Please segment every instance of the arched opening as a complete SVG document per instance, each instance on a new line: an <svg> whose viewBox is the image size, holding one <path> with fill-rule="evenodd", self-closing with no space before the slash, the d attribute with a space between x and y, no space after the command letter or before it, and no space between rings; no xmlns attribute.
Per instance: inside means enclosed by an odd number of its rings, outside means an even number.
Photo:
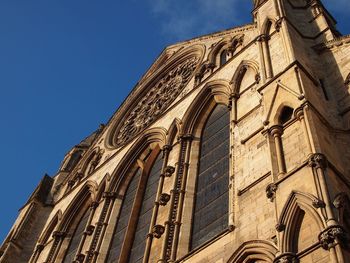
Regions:
<svg viewBox="0 0 350 263"><path fill-rule="evenodd" d="M156 198L159 180L163 164L163 157L160 153L160 148L158 144L153 150L146 148L130 168L123 180L119 184L117 191L123 197L121 207L118 213L118 217L107 258L106 262L119 262L123 263L130 262L142 262L144 256L146 245L146 240L149 233L153 209Z"/></svg>
<svg viewBox="0 0 350 263"><path fill-rule="evenodd" d="M218 103L211 112L203 128L201 138L198 173L196 183L196 189L194 199L194 206L192 222L192 234L190 246L192 250L200 246L212 238L224 231L228 226L228 204L229 164L229 142L230 134L229 130L230 116L227 106Z"/></svg>
<svg viewBox="0 0 350 263"><path fill-rule="evenodd" d="M90 213L90 209L86 208L79 220L79 222L76 227L73 233L63 261L63 263L70 263L74 261L76 256L79 245L82 238L86 229Z"/></svg>
<svg viewBox="0 0 350 263"><path fill-rule="evenodd" d="M226 64L228 57L228 53L226 49L224 50L220 53L220 66L224 66L222 65Z"/></svg>
<svg viewBox="0 0 350 263"><path fill-rule="evenodd" d="M127 229L128 223L130 219L131 214L134 200L135 200L137 189L141 174L141 169L138 169L135 173L132 179L129 184L124 197L120 212L119 218L117 222L117 226L114 232L112 239L111 248L110 246L108 257L106 263L115 262L116 259L119 259L123 243Z"/></svg>
<svg viewBox="0 0 350 263"><path fill-rule="evenodd" d="M284 125L285 124L292 119L294 110L291 107L285 106L281 111L280 115L278 120L280 125Z"/></svg>

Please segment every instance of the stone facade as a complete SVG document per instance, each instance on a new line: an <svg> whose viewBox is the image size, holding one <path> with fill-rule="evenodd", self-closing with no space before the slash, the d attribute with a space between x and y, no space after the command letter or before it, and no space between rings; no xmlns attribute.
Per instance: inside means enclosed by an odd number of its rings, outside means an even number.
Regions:
<svg viewBox="0 0 350 263"><path fill-rule="evenodd" d="M350 37L340 35L335 28L335 21L319 0L254 0L253 23L217 33L196 38L167 47L107 124L76 146L67 154L57 175L52 178L46 176L24 206L0 250L0 262L118 262L211 262L215 263L234 262L328 262L339 263L350 262L349 232L350 228L350 112ZM203 162L203 131L216 105L224 105L229 113L229 138L226 192L227 200L216 207L227 207L224 229L193 248L191 238L194 230L195 198L200 190L196 186ZM138 261L131 259L145 199L153 190L155 198L151 200L151 210L145 212L146 232L142 239L142 257ZM124 233L117 257L110 259L112 248L118 238L118 233ZM208 210L202 217L211 216L214 210ZM125 214L129 204L130 218ZM219 151L207 160L217 157ZM156 180L150 185L153 174ZM120 227L126 217L125 227ZM135 191L129 190L134 183ZM72 258L68 261L67 250ZM132 181L139 175L139 181Z"/></svg>

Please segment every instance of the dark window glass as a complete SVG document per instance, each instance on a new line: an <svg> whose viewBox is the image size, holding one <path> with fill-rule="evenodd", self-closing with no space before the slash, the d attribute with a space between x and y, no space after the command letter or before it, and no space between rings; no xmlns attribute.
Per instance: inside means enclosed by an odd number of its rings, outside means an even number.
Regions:
<svg viewBox="0 0 350 263"><path fill-rule="evenodd" d="M195 205L193 219L192 237L191 248L193 249L201 245L205 242L217 235L227 228L228 224L228 195L229 173L229 144L230 130L229 125L230 121L229 116L229 111L226 106L221 105L217 105L209 117L202 133L199 166L199 173L197 179L197 183L195 197Z"/></svg>
<svg viewBox="0 0 350 263"><path fill-rule="evenodd" d="M280 124L282 124L282 125L286 123L290 120L292 119L293 113L293 109L287 106L283 108L279 119Z"/></svg>
<svg viewBox="0 0 350 263"><path fill-rule="evenodd" d="M89 209L87 209L87 210L82 217L75 231L71 240L65 256L64 263L70 263L74 261L74 258L78 248L79 244L81 240L87 224L89 216Z"/></svg>
<svg viewBox="0 0 350 263"><path fill-rule="evenodd" d="M160 154L156 160L151 170L147 181L145 194L142 203L141 209L138 220L134 239L132 247L130 254L129 261L131 263L138 263L142 262L143 257L146 243L146 237L148 233L152 214L152 210L154 205L157 190L158 186L158 182L161 171L162 165L162 158Z"/></svg>
<svg viewBox="0 0 350 263"><path fill-rule="evenodd" d="M112 262L116 262L120 255L121 250L127 227L132 209L141 173L140 168L133 177L127 189L123 202L121 209L119 218L116 229L113 235L112 242L107 261L108 263Z"/></svg>
<svg viewBox="0 0 350 263"><path fill-rule="evenodd" d="M220 57L220 66L224 65L227 61L227 51L225 50L221 52Z"/></svg>

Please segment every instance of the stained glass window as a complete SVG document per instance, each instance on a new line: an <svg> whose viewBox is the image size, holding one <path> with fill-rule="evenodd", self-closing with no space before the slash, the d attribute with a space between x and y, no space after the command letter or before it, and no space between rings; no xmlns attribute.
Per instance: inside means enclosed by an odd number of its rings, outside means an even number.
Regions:
<svg viewBox="0 0 350 263"><path fill-rule="evenodd" d="M230 121L228 108L223 105L217 105L211 113L203 130L201 138L199 166L199 170L196 187L191 244L192 249L196 248L217 235L226 229L228 225L228 199L229 169L229 144L230 130L229 125Z"/></svg>
<svg viewBox="0 0 350 263"><path fill-rule="evenodd" d="M114 232L111 245L109 252L108 258L106 262L109 263L115 262L119 258L126 231L131 213L133 205L137 190L137 188L140 178L141 172L140 168L133 177L127 189L123 202L120 213L120 215L115 232Z"/></svg>
<svg viewBox="0 0 350 263"><path fill-rule="evenodd" d="M158 185L158 181L160 176L162 165L162 157L160 154L153 165L151 170L146 184L146 188L142 203L140 212L136 228L134 239L129 258L129 262L136 263L141 263L143 258L146 242L146 237L148 233L151 219L152 215L152 211L154 204L156 196Z"/></svg>
<svg viewBox="0 0 350 263"><path fill-rule="evenodd" d="M67 250L65 258L63 262L66 263L70 263L74 261L74 258L78 248L80 242L84 233L88 221L90 209L87 209L87 210L83 215L75 230Z"/></svg>

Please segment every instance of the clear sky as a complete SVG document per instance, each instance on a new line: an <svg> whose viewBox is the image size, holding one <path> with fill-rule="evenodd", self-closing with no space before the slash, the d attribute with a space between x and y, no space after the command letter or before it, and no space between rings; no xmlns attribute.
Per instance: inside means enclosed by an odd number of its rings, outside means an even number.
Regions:
<svg viewBox="0 0 350 263"><path fill-rule="evenodd" d="M132 0L126 1L114 0L0 0L0 136L2 140L0 154L1 179L0 204L0 244L17 216L18 210L26 201L44 174L54 175L67 151L96 129L100 123L106 123L122 101L165 46L178 41L240 25L250 22L251 0ZM349 34L350 21L346 16L350 10L350 0L329 0L324 1L338 21L341 32Z"/></svg>

